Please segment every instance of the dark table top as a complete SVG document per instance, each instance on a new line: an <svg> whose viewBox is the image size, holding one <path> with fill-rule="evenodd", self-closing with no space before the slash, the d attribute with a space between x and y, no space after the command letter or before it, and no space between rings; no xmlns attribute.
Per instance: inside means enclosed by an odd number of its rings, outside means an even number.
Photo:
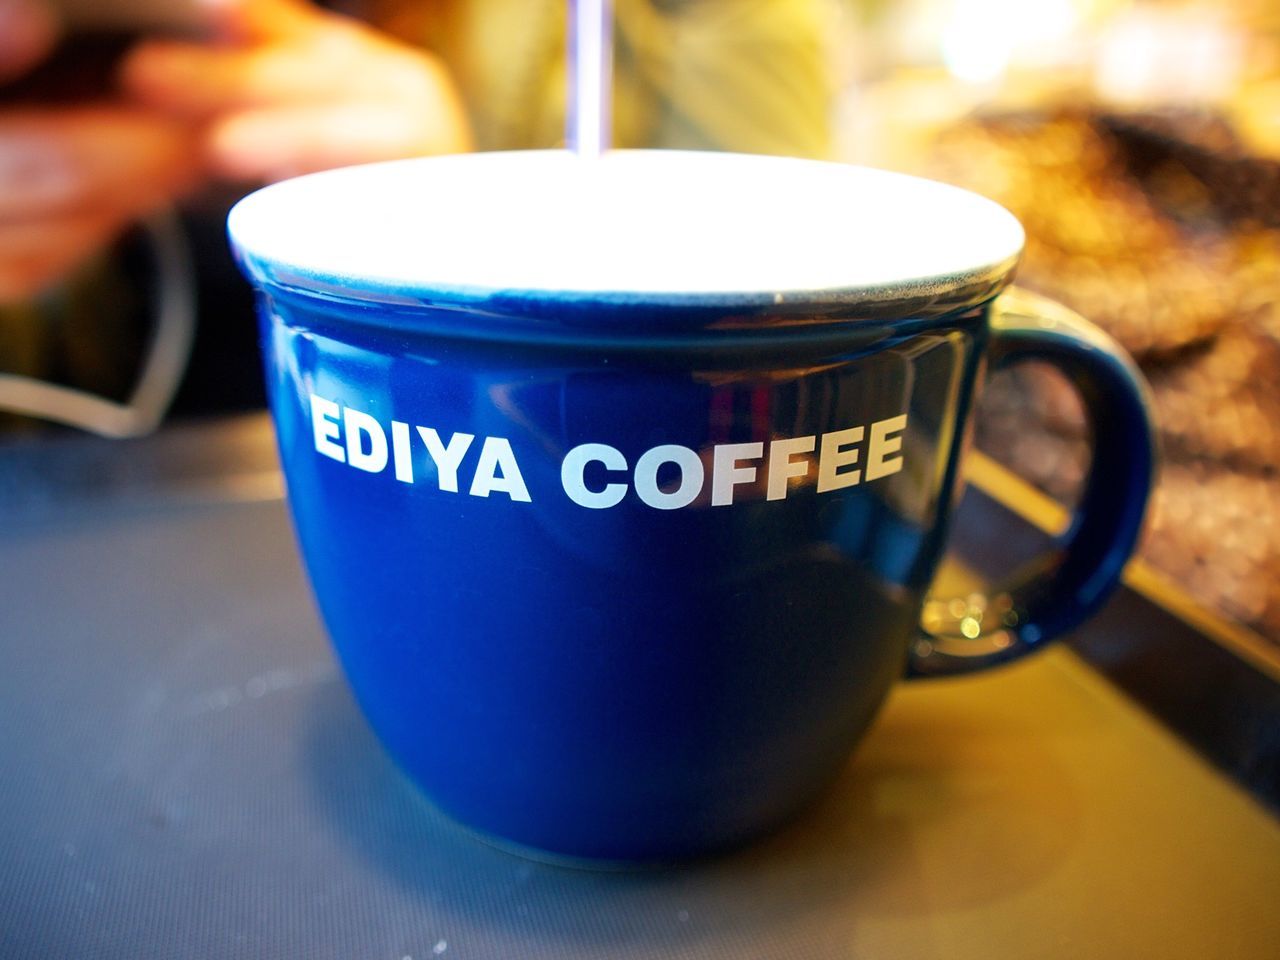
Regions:
<svg viewBox="0 0 1280 960"><path fill-rule="evenodd" d="M0 492L8 515L0 532L0 957L602 958L1061 957L1280 957L1280 821L1065 646L984 677L900 686L833 792L793 827L733 856L674 870L604 873L536 864L486 846L436 812L381 751L341 681L299 568L264 421L252 418L121 445L82 443L0 451Z"/></svg>

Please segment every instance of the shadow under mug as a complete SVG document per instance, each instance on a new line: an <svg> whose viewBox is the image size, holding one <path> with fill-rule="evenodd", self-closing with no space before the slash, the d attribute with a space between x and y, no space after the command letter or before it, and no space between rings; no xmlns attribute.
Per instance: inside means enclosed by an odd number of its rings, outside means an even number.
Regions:
<svg viewBox="0 0 1280 960"><path fill-rule="evenodd" d="M1113 589L1139 533L1154 470L1152 434L1140 375L1112 340L1063 308L1009 286L1023 233L1007 211L964 191L894 174L806 161L707 154L620 152L594 164L552 152L441 158L338 171L276 185L241 201L229 224L241 265L258 288L269 390L294 522L315 595L353 691L382 742L439 807L484 836L542 854L596 862L665 862L733 847L789 819L832 781L896 679L963 672L1016 658L1084 620ZM1092 427L1093 463L1072 527L1042 564L987 596L923 609L944 547L972 410L987 370L1026 360L1051 362L1079 388Z"/></svg>

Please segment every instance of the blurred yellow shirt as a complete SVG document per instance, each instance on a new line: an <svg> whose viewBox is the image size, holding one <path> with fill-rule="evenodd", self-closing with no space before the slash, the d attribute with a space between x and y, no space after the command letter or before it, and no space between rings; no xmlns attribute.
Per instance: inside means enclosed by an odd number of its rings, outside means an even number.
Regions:
<svg viewBox="0 0 1280 960"><path fill-rule="evenodd" d="M615 0L614 146L726 150L823 158L830 154L832 83L826 46L828 0ZM566 0L438 0L434 3L391 3L388 16L374 18L397 35L425 43L452 68L467 102L478 148L485 150L556 146L564 141Z"/></svg>

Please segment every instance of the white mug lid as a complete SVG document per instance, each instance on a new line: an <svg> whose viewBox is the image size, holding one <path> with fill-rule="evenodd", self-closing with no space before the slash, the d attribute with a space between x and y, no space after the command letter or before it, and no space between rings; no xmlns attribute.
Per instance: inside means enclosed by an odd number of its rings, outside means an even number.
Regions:
<svg viewBox="0 0 1280 960"><path fill-rule="evenodd" d="M1023 229L1009 212L988 199L952 186L891 172L831 163L764 156L676 151L614 151L592 161L563 151L527 151L414 159L327 171L267 186L239 202L229 216L229 233L242 264L255 280L355 300L470 303L493 296L651 304L761 304L801 300L829 302L924 300L966 290L994 292L1009 280L1024 242Z"/></svg>

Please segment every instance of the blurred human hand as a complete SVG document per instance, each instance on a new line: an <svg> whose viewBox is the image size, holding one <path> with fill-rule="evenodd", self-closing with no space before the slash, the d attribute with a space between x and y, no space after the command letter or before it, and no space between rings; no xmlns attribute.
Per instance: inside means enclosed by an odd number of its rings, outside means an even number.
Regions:
<svg viewBox="0 0 1280 960"><path fill-rule="evenodd" d="M460 97L446 68L433 55L402 44L350 19L316 9L301 0L205 0L214 26L210 41L147 40L137 45L126 58L121 74L124 87L143 105L204 124L203 147L211 171L228 179L264 181L337 166L420 155L461 152L471 148L469 128Z"/></svg>
<svg viewBox="0 0 1280 960"><path fill-rule="evenodd" d="M194 175L190 137L184 124L132 107L105 103L80 106L0 106L0 304L26 301L66 276L92 255L109 245L126 227L172 199ZM51 8L40 0L0 0L0 82L16 79L39 62L56 44L59 30Z"/></svg>
<svg viewBox="0 0 1280 960"><path fill-rule="evenodd" d="M58 23L53 11L44 0L0 0L0 83L12 79L24 73L44 58L56 42L58 35Z"/></svg>

